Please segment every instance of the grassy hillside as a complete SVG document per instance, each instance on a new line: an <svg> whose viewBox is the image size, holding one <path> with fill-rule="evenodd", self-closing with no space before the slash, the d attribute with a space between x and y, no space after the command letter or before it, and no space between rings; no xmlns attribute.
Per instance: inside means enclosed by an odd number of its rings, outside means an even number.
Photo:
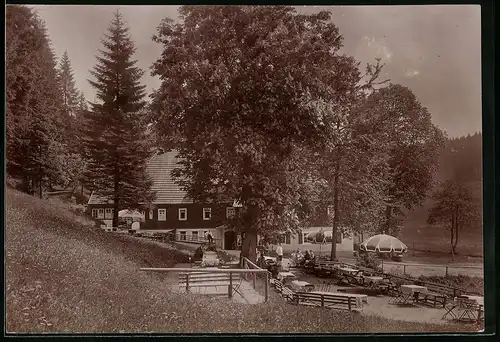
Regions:
<svg viewBox="0 0 500 342"><path fill-rule="evenodd" d="M123 236L107 234L74 220L74 215L61 208L54 208L46 202L7 188L6 202L6 328L8 332L256 332L409 332L436 331L474 331L478 327L463 325L440 326L394 321L379 318L362 316L347 312L327 312L319 308L298 307L280 302L275 302L258 305L243 305L224 300L169 292L163 278L139 272L138 266L170 266L178 262L185 262L187 256L173 249Z"/></svg>
<svg viewBox="0 0 500 342"><path fill-rule="evenodd" d="M416 251L440 253L449 253L450 249L449 236L449 231L442 227L430 226L427 224L428 210L432 207L433 203L432 199L428 199L423 206L414 210L408 214L404 223L401 235L402 240L412 249L414 244ZM465 231L460 232L457 252L463 256L470 256L475 257L483 255L483 239L482 227L478 226ZM468 185L474 197L481 198L482 192L482 182L475 182Z"/></svg>

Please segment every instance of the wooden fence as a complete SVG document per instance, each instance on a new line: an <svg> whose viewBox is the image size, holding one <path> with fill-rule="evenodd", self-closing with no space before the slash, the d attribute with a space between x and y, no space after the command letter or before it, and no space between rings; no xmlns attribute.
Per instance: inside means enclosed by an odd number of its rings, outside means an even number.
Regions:
<svg viewBox="0 0 500 342"><path fill-rule="evenodd" d="M381 262L381 266L382 272L387 271L389 267L393 268L397 268L398 270L402 269L403 276L407 274L407 272L411 275L411 268L418 268L437 269L442 271L435 275L442 275L447 276L451 275L450 270L463 269L468 269L480 271L484 269L478 266L458 265L455 266L451 265L444 265L412 263L411 264L407 263L395 262L385 262L382 258Z"/></svg>
<svg viewBox="0 0 500 342"><path fill-rule="evenodd" d="M228 288L228 297L231 298L233 291L233 281L232 274L238 274L242 277L246 278L246 276L252 274L254 279L256 274L262 274L266 280L265 293L264 297L266 303L268 300L268 271L264 269L256 268L258 269L214 269L192 268L140 268L140 271L151 272L182 272L187 274L186 285L186 289L189 293L189 274L196 273L221 273L228 274L229 285Z"/></svg>

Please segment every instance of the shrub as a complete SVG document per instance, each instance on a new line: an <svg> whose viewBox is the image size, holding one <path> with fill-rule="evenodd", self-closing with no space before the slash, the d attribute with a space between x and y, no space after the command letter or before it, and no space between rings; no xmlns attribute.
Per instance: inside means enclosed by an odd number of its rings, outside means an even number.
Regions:
<svg viewBox="0 0 500 342"><path fill-rule="evenodd" d="M484 279L479 277L473 277L465 275L451 275L447 276L422 276L418 277L418 280L423 281L441 284L466 290L467 291L483 295L484 293Z"/></svg>
<svg viewBox="0 0 500 342"><path fill-rule="evenodd" d="M219 266L221 263L219 259L218 258L214 260L205 260L201 263L201 267L212 267Z"/></svg>
<svg viewBox="0 0 500 342"><path fill-rule="evenodd" d="M376 270L379 268L380 262L376 254L372 253L365 253L367 252L362 253L356 252L354 255L356 260L356 264L359 266L368 268Z"/></svg>

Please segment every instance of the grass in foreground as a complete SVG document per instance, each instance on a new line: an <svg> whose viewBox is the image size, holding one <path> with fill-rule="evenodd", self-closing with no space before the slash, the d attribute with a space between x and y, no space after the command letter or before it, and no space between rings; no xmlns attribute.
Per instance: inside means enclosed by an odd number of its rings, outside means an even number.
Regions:
<svg viewBox="0 0 500 342"><path fill-rule="evenodd" d="M366 317L348 312L333 312L318 308L299 307L283 303L266 303L258 305L242 305L218 298L172 293L166 288L164 280L157 276L139 272L138 266L169 266L178 262L185 262L187 256L176 251L126 237L107 234L74 222L71 214L51 207L45 202L8 189L6 199L6 327L8 332L177 332L182 333L201 332L340 332L363 333L390 332L439 332L478 331L477 326L451 325L443 326L395 321L374 317Z"/></svg>

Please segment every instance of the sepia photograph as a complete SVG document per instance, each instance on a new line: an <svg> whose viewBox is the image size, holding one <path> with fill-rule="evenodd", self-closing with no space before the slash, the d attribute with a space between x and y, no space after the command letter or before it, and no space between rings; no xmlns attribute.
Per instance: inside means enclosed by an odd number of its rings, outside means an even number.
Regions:
<svg viewBox="0 0 500 342"><path fill-rule="evenodd" d="M275 334L476 333L485 332L485 309L483 227L483 125L481 39L481 5L302 6L270 5L6 5L5 85L6 136L5 155L5 331L9 334L152 334Z"/></svg>

